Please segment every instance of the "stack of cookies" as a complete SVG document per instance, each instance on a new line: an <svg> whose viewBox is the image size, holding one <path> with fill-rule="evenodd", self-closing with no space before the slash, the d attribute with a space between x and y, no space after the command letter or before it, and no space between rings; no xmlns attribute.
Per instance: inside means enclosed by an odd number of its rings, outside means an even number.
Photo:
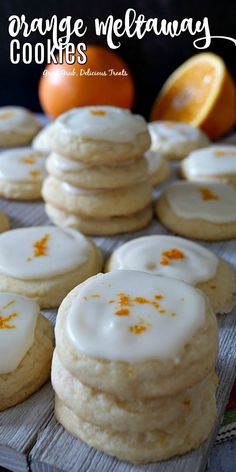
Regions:
<svg viewBox="0 0 236 472"><path fill-rule="evenodd" d="M148 178L147 164L144 155L150 145L150 138L145 120L141 116L133 115L130 111L113 107L104 106L100 107L83 107L71 110L58 118L51 129L48 137L51 153L48 159L47 166L49 177L45 180L42 193L46 204L46 212L53 222L60 226L72 227L86 234L108 235L141 229L149 223L152 217L151 206L151 188Z"/></svg>
<svg viewBox="0 0 236 472"><path fill-rule="evenodd" d="M216 412L215 400L216 378L214 371L217 351L217 321L203 292L179 280L132 270L119 270L89 278L67 295L59 309L56 325L56 348L54 352L52 370L52 381L56 396L55 410L58 421L72 434L92 446L120 459L136 463L144 463L167 459L177 454L182 454L198 447L207 437L214 423Z"/></svg>

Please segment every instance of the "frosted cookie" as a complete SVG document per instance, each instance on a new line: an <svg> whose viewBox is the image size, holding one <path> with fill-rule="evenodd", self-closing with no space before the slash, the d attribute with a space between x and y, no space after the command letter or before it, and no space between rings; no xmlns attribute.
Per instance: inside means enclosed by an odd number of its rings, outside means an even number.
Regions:
<svg viewBox="0 0 236 472"><path fill-rule="evenodd" d="M229 265L205 248L188 240L173 236L159 235L151 235L131 240L122 245L114 251L107 263L106 270L110 271L122 269L144 271L156 275L160 275L178 279L197 287L203 291L208 297L215 313L226 313L232 310L236 302L235 296L236 288L236 283L235 274Z"/></svg>
<svg viewBox="0 0 236 472"><path fill-rule="evenodd" d="M94 218L76 214L62 210L53 205L47 203L45 206L45 211L52 222L59 227L63 227L72 228L87 235L95 235L99 236L104 235L112 235L136 231L143 229L151 222L153 212L150 205L140 211L124 216L118 216L103 218Z"/></svg>
<svg viewBox="0 0 236 472"><path fill-rule="evenodd" d="M6 292L12 292L27 296L36 300L42 308L48 308L57 307L69 291L75 286L90 276L100 271L102 264L101 252L87 239L81 234L72 230L63 230L48 226L23 228L10 231L0 235L0 290Z"/></svg>
<svg viewBox="0 0 236 472"><path fill-rule="evenodd" d="M73 109L63 114L54 122L55 124L49 138L50 149L67 157L91 164L108 164L125 162L141 157L150 146L150 138L145 119L139 115L132 114L129 110L108 106L95 106L91 107L82 107Z"/></svg>
<svg viewBox="0 0 236 472"><path fill-rule="evenodd" d="M193 449L197 449L200 445L208 436L214 424L216 416L215 395L215 387L213 383L210 389L206 389L203 395L200 396L189 411L178 424L174 432L168 433L158 430L148 431L140 433L134 432L130 433L118 432L112 429L99 427L82 419L77 415L62 401L56 395L55 412L56 418L66 429L77 438L102 451L121 460L124 460L135 464L139 463L142 464L165 460L177 455L181 455Z"/></svg>
<svg viewBox="0 0 236 472"><path fill-rule="evenodd" d="M54 125L54 123L50 123L40 130L39 132L34 138L32 142L32 146L35 150L43 152L47 154L51 153L50 152L49 137Z"/></svg>
<svg viewBox="0 0 236 472"><path fill-rule="evenodd" d="M152 151L148 151L145 153L145 157L147 161L148 165L148 173L151 184L154 186L158 185L162 183L167 180L170 176L171 171L169 162L165 159L164 159L162 155L156 152Z"/></svg>
<svg viewBox="0 0 236 472"><path fill-rule="evenodd" d="M168 121L157 121L149 123L148 127L151 137L151 150L158 152L170 160L181 160L194 150L199 148L206 147L210 142L208 136L199 129L186 124Z"/></svg>
<svg viewBox="0 0 236 472"><path fill-rule="evenodd" d="M156 398L144 401L140 400L136 401L132 398L128 401L120 401L113 395L102 392L82 384L79 380L68 372L63 365L55 349L53 357L51 378L53 387L56 394L64 404L83 420L103 428L111 429L114 431L128 433L139 433L157 430L171 434L177 429L182 420L182 417L186 415L192 407L205 392L213 387L214 392L216 383L214 377L207 378L199 384L189 389L183 391L173 396L156 397Z"/></svg>
<svg viewBox="0 0 236 472"><path fill-rule="evenodd" d="M40 125L31 112L24 108L15 106L8 106L4 107L0 107L0 147L10 147L23 145L29 143L34 136L40 129Z"/></svg>
<svg viewBox="0 0 236 472"><path fill-rule="evenodd" d="M193 181L217 181L230 184L236 187L236 146L230 145L217 145L215 146L210 146L206 148L192 152L187 158L182 161L181 167L182 175L187 179Z"/></svg>
<svg viewBox="0 0 236 472"><path fill-rule="evenodd" d="M84 189L79 187L75 187L70 184L61 181L49 175L44 181L42 191L42 195L46 203L48 203L67 212L91 217L100 218L115 216L123 216L137 212L142 210L150 204L151 198L151 187L148 181L144 180L131 186L127 187L111 189Z"/></svg>
<svg viewBox="0 0 236 472"><path fill-rule="evenodd" d="M192 387L208 376L214 368L217 350L217 329L216 318L202 292L179 280L156 276L144 272L119 270L91 278L73 290L64 300L59 309L55 330L57 354L66 369L84 384L97 390L112 394L123 400L151 399L157 396L174 395L185 389Z"/></svg>
<svg viewBox="0 0 236 472"><path fill-rule="evenodd" d="M55 153L51 153L47 161L47 169L49 174L60 180L64 181L76 187L89 188L99 188L108 189L124 187L131 185L142 180L148 171L147 164L145 158L141 158L135 161L129 161L120 164L106 165L86 165L81 162L62 157L64 156Z"/></svg>
<svg viewBox="0 0 236 472"><path fill-rule="evenodd" d="M168 187L159 198L156 205L156 212L159 219L167 228L176 233L189 238L207 240L211 241L229 239L236 237L236 190L232 187L222 183L207 183L175 182Z"/></svg>
<svg viewBox="0 0 236 472"><path fill-rule="evenodd" d="M0 212L0 233L6 231L10 228L10 222L8 218L4 213Z"/></svg>
<svg viewBox="0 0 236 472"><path fill-rule="evenodd" d="M46 382L50 375L51 365L51 360L53 347L52 342L52 330L49 321L40 314L38 304L34 301L24 297L11 293L1 293L0 294L0 411L4 410L23 401L36 391Z"/></svg>
<svg viewBox="0 0 236 472"><path fill-rule="evenodd" d="M30 147L24 147L20 148L15 148L1 152L0 159L0 195L5 198L21 200L36 200L41 198L41 189L43 180L46 176L46 169L45 165L46 163L45 154L34 150Z"/></svg>

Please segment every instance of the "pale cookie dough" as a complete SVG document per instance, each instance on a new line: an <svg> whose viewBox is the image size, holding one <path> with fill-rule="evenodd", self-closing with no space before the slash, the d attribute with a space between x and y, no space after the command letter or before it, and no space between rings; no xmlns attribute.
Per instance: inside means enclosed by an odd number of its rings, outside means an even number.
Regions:
<svg viewBox="0 0 236 472"><path fill-rule="evenodd" d="M148 151L145 153L145 157L148 163L148 174L152 185L155 186L160 184L167 180L170 177L171 171L170 165L168 161L160 154L156 152L152 151Z"/></svg>
<svg viewBox="0 0 236 472"><path fill-rule="evenodd" d="M112 235L136 231L143 229L150 223L153 214L151 206L148 206L143 210L124 216L117 216L105 218L97 218L87 217L84 215L80 215L66 212L50 204L45 204L45 212L54 224L60 227L72 228L87 235L94 235L98 236L105 235Z"/></svg>
<svg viewBox="0 0 236 472"><path fill-rule="evenodd" d="M192 387L211 374L214 369L218 346L216 318L206 298L202 292L179 280L152 275L144 272L119 270L93 277L74 289L64 300L59 309L55 328L57 353L64 367L84 384L97 390L112 394L123 400L151 399L157 396L175 395L184 390Z"/></svg>
<svg viewBox="0 0 236 472"><path fill-rule="evenodd" d="M222 183L209 183L175 182L165 190L157 201L156 208L156 212L160 222L173 232L188 238L199 239L213 241L236 238L236 190L232 187Z"/></svg>
<svg viewBox="0 0 236 472"><path fill-rule="evenodd" d="M176 430L183 417L188 414L193 405L197 402L199 397L203 395L205 390L211 387L212 382L215 382L215 378L208 378L199 384L174 396L166 396L144 401L133 401L132 397L129 401L119 401L115 396L98 391L84 385L67 371L60 360L56 349L54 352L52 366L52 385L57 395L64 404L83 420L103 428L113 429L114 431L128 433L140 433L157 429L171 434Z"/></svg>
<svg viewBox="0 0 236 472"><path fill-rule="evenodd" d="M0 294L0 411L4 410L23 401L35 392L46 382L50 375L52 353L53 349L52 340L52 330L49 321L40 314L38 304L32 300L12 293L1 293Z"/></svg>
<svg viewBox="0 0 236 472"><path fill-rule="evenodd" d="M236 301L236 282L235 273L229 265L210 251L203 247L191 241L178 237L162 235L149 235L129 241L114 251L106 265L106 270L111 271L121 269L145 271L155 275L160 275L177 279L182 280L202 290L209 297L214 313L226 313L231 311L235 305Z"/></svg>
<svg viewBox="0 0 236 472"><path fill-rule="evenodd" d="M0 235L0 290L6 292L15 292L30 297L37 301L42 308L50 308L57 307L69 291L74 287L92 275L100 271L102 266L102 259L100 251L86 238L81 234L70 229L64 230L48 226L25 228L18 229L7 232Z"/></svg>
<svg viewBox="0 0 236 472"><path fill-rule="evenodd" d="M191 181L217 181L232 185L236 188L236 146L230 145L216 145L214 146L210 146L206 148L192 152L187 158L182 161L181 166L181 172L184 178Z"/></svg>
<svg viewBox="0 0 236 472"><path fill-rule="evenodd" d="M8 106L4 107L0 107L0 147L7 147L20 146L29 143L34 136L39 130L40 126L38 122L32 113L26 109L22 107L12 106Z"/></svg>
<svg viewBox="0 0 236 472"><path fill-rule="evenodd" d="M8 218L4 213L0 212L0 233L1 233L8 230L10 227L10 222Z"/></svg>
<svg viewBox="0 0 236 472"><path fill-rule="evenodd" d="M50 149L69 158L76 159L82 162L92 164L108 164L124 162L140 158L150 146L151 142L145 119L139 115L132 114L129 110L108 106L91 106L89 107L82 107L73 109L63 114L55 121L55 125L50 133L49 140Z"/></svg>
<svg viewBox="0 0 236 472"><path fill-rule="evenodd" d="M140 181L147 175L148 171L147 163L144 157L134 161L127 161L126 163L109 165L87 165L77 161L66 158L56 153L51 153L47 161L47 169L50 174L59 180L64 181L76 187L87 188L100 188L107 189L118 188L128 186Z"/></svg>
<svg viewBox="0 0 236 472"><path fill-rule="evenodd" d="M186 124L168 121L156 121L148 124L148 128L151 136L151 150L158 152L169 160L180 160L187 156L191 152L196 149L208 146L210 142L206 134L199 129Z"/></svg>
<svg viewBox="0 0 236 472"><path fill-rule="evenodd" d="M50 152L49 137L53 129L54 123L54 122L47 125L41 130L39 132L35 137L32 142L32 146L35 150L43 152L47 154L51 153Z"/></svg>
<svg viewBox="0 0 236 472"><path fill-rule="evenodd" d="M137 212L142 210L150 204L151 198L151 185L146 179L131 186L115 189L83 189L78 187L74 187L51 176L48 176L43 183L42 194L45 202L57 207L67 212L91 217L100 218L115 216L123 216Z"/></svg>
<svg viewBox="0 0 236 472"><path fill-rule="evenodd" d="M208 436L214 424L216 415L215 394L215 385L212 383L205 391L203 395L198 398L188 413L183 416L176 429L173 433L166 433L160 430L156 430L139 433L132 432L132 433L117 432L110 428L101 428L81 419L56 396L55 411L56 418L64 427L69 432L79 439L83 440L91 446L119 459L134 463L138 463L142 464L164 460L174 456L184 454L193 449L197 449L200 445Z"/></svg>
<svg viewBox="0 0 236 472"><path fill-rule="evenodd" d="M24 147L20 148L15 148L1 152L0 159L0 196L10 199L23 200L36 200L41 199L41 189L43 180L46 176L46 161L45 154L35 150L30 147Z"/></svg>

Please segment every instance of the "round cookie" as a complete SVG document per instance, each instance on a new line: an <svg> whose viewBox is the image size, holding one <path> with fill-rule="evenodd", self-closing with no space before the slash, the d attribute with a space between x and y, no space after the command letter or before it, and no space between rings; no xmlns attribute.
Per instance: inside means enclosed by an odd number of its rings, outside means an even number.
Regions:
<svg viewBox="0 0 236 472"><path fill-rule="evenodd" d="M196 149L208 146L210 142L206 134L199 129L186 124L168 121L156 121L148 124L148 128L151 136L151 150L159 153L168 159L173 160L180 160L187 156L191 152Z"/></svg>
<svg viewBox="0 0 236 472"><path fill-rule="evenodd" d="M191 181L217 181L232 185L236 188L236 146L230 145L215 145L190 153L188 157L181 162L181 172L184 178Z"/></svg>
<svg viewBox="0 0 236 472"><path fill-rule="evenodd" d="M79 439L83 440L91 446L103 451L110 455L129 462L142 464L164 460L176 455L181 455L193 449L197 449L200 445L208 436L214 424L216 415L215 396L215 386L213 382L204 392L203 395L199 396L187 414L183 415L176 428L172 433L156 430L138 433L138 432L127 433L114 431L113 429L99 427L82 419L78 416L62 401L56 396L55 409L55 415L58 420L65 428L69 432Z"/></svg>
<svg viewBox="0 0 236 472"><path fill-rule="evenodd" d="M236 289L236 280L234 271L227 263L220 259L213 253L207 249L191 241L178 237L162 235L150 235L131 240L122 245L114 251L106 265L106 271L121 270L135 270L144 271L156 275L160 275L178 279L183 281L202 290L209 297L214 313L226 313L231 311L236 303L235 293Z"/></svg>
<svg viewBox="0 0 236 472"><path fill-rule="evenodd" d="M10 231L0 235L0 290L6 292L12 292L27 296L37 301L42 308L52 308L57 307L69 291L88 277L100 271L102 266L102 259L100 251L87 239L81 234L70 229L64 230L48 226L23 228Z"/></svg>
<svg viewBox="0 0 236 472"><path fill-rule="evenodd" d="M0 161L0 196L10 199L23 200L36 200L41 199L41 189L43 180L46 176L46 169L45 165L46 163L45 154L34 150L30 147L25 147L21 148L14 148L1 152Z"/></svg>
<svg viewBox="0 0 236 472"><path fill-rule="evenodd" d="M10 222L8 218L4 213L0 212L0 233L6 231L10 228Z"/></svg>
<svg viewBox="0 0 236 472"><path fill-rule="evenodd" d="M157 201L156 208L156 212L160 222L173 232L188 238L199 239L213 241L236 238L236 190L232 187L222 183L212 183L206 182L205 184L189 182L175 182L168 187L162 194Z"/></svg>
<svg viewBox="0 0 236 472"><path fill-rule="evenodd" d="M66 370L57 354L56 348L53 355L52 370L52 384L56 394L64 404L83 420L103 428L113 429L115 431L127 433L138 433L156 430L164 431L171 434L177 427L183 416L188 413L199 397L203 395L205 390L211 388L211 384L215 381L214 377L205 379L201 383L174 396L169 396L159 397L144 401L139 400L134 402L133 399L126 401L119 401L112 395L95 390L83 384Z"/></svg>
<svg viewBox="0 0 236 472"><path fill-rule="evenodd" d="M39 132L34 138L32 142L32 147L36 150L42 152L46 153L44 154L49 154L50 152L49 137L53 129L54 123L50 123L40 130Z"/></svg>
<svg viewBox="0 0 236 472"><path fill-rule="evenodd" d="M150 399L159 396L174 395L199 383L210 374L214 368L217 351L217 326L216 319L207 300L201 292L179 280L156 276L144 272L119 270L91 278L73 290L64 300L59 309L55 330L57 353L65 368L87 386L113 395L122 400Z"/></svg>
<svg viewBox="0 0 236 472"><path fill-rule="evenodd" d="M8 106L4 107L0 107L0 147L7 147L20 146L29 143L37 132L39 131L40 127L39 123L31 112L26 109L22 107L12 106Z"/></svg>
<svg viewBox="0 0 236 472"><path fill-rule="evenodd" d="M160 184L167 180L170 176L171 170L169 162L160 154L156 152L152 151L147 151L145 154L148 164L148 174L152 185L155 186Z"/></svg>
<svg viewBox="0 0 236 472"><path fill-rule="evenodd" d="M89 189L98 188L108 189L117 188L128 186L141 181L147 173L147 163L144 157L134 161L128 161L122 164L100 165L86 165L80 162L66 158L56 153L51 153L47 161L47 169L50 175L51 175L59 180L64 181L76 187L87 188Z"/></svg>
<svg viewBox="0 0 236 472"><path fill-rule="evenodd" d="M148 206L142 210L125 216L117 216L105 218L97 218L87 217L84 215L73 214L60 209L53 205L47 203L45 206L45 211L52 222L59 227L63 227L72 228L87 235L98 235L96 236L112 235L136 231L143 229L150 223L153 214L151 206Z"/></svg>
<svg viewBox="0 0 236 472"><path fill-rule="evenodd" d="M46 382L50 375L51 365L51 360L53 348L52 341L52 330L49 321L39 313L39 306L34 301L12 293L1 293L0 294L0 411L4 410L23 401L36 391Z"/></svg>
<svg viewBox="0 0 236 472"><path fill-rule="evenodd" d="M78 160L88 164L105 164L120 163L140 158L150 146L150 138L147 127L146 121L139 115L133 115L129 110L108 106L94 106L92 107L82 107L73 109L63 114L56 120L49 138L50 149L69 158Z"/></svg>
<svg viewBox="0 0 236 472"><path fill-rule="evenodd" d="M73 214L83 215L96 218L101 218L113 216L123 216L134 213L144 209L150 204L151 196L151 187L148 181L144 180L131 186L112 189L85 189L72 186L66 182L62 182L54 177L50 176L45 179L42 190L42 194L45 202L65 211Z"/></svg>

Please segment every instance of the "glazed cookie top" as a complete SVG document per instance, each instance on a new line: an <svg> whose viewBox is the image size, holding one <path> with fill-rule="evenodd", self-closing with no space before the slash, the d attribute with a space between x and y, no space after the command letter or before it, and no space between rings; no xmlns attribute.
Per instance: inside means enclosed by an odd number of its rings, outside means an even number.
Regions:
<svg viewBox="0 0 236 472"><path fill-rule="evenodd" d="M73 109L63 114L57 119L56 123L63 131L72 136L78 137L82 139L86 139L106 141L117 142L132 142L139 133L147 132L147 125L145 120L142 116L132 114L129 110L108 106L94 106L92 107L82 107Z"/></svg>
<svg viewBox="0 0 236 472"><path fill-rule="evenodd" d="M150 150L145 153L145 158L147 159L148 165L148 170L151 174L159 170L160 167L163 161L163 156L160 154L154 151L153 151Z"/></svg>
<svg viewBox="0 0 236 472"><path fill-rule="evenodd" d="M180 217L187 219L199 219L215 223L228 223L236 221L236 192L234 188L222 183L210 183L198 184L191 182L175 182L168 187L165 191L166 198L174 213Z"/></svg>
<svg viewBox="0 0 236 472"><path fill-rule="evenodd" d="M46 177L46 173L45 162L46 164L45 154L34 150L30 147L24 147L20 148L15 148L1 152L0 159L0 179L12 181L41 181Z"/></svg>
<svg viewBox="0 0 236 472"><path fill-rule="evenodd" d="M184 171L191 176L196 176L200 175L203 176L235 174L236 172L236 146L230 145L218 145L216 146L212 146L195 151L190 153L188 157L182 163Z"/></svg>
<svg viewBox="0 0 236 472"><path fill-rule="evenodd" d="M155 146L160 144L160 141L168 141L168 144L175 144L187 142L197 142L204 137L207 145L208 140L207 136L199 129L186 124L168 121L156 121L148 124L148 129L151 136L152 145L151 148L155 149Z"/></svg>
<svg viewBox="0 0 236 472"><path fill-rule="evenodd" d="M34 339L34 334L37 318L39 314L39 306L35 301L16 294L0 292L0 374L5 374L14 371L18 366L33 343Z"/></svg>
<svg viewBox="0 0 236 472"><path fill-rule="evenodd" d="M173 279L151 275L144 272L119 270L105 274L100 274L87 280L81 287L79 293L70 306L66 321L66 328L68 336L75 349L86 355L111 360L130 362L173 358L177 358L179 352L204 323L205 319L205 301L203 295L197 290L181 281Z"/></svg>
<svg viewBox="0 0 236 472"><path fill-rule="evenodd" d="M48 154L50 152L49 137L54 127L54 123L50 123L50 124L44 127L35 137L32 142L32 147L37 150Z"/></svg>
<svg viewBox="0 0 236 472"><path fill-rule="evenodd" d="M39 125L33 114L29 111L22 107L8 106L6 107L0 107L0 131L8 132L16 130L22 133L29 134L35 132L39 129Z"/></svg>
<svg viewBox="0 0 236 472"><path fill-rule="evenodd" d="M165 276L182 280L192 285L212 279L216 273L218 262L218 258L210 251L199 245L185 239L173 236L159 235L152 235L131 240L123 245L116 249L111 258L109 265L109 270L124 269L128 269L148 272L152 274Z"/></svg>
<svg viewBox="0 0 236 472"><path fill-rule="evenodd" d="M63 230L58 228L47 226L24 228L12 230L0 235L0 272L8 276L25 280L50 278L73 270L85 263L87 260L91 251L91 246L88 240L79 232L69 229Z"/></svg>

